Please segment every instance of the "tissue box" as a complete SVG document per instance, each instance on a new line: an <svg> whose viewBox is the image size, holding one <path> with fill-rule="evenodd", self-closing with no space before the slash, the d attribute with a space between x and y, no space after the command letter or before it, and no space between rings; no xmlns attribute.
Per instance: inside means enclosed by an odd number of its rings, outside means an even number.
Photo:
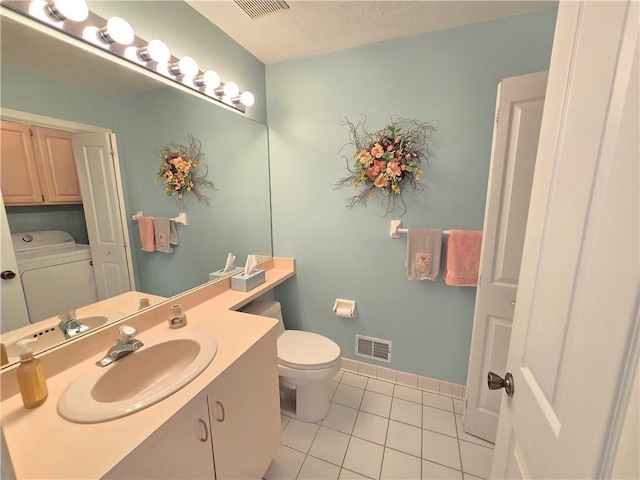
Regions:
<svg viewBox="0 0 640 480"><path fill-rule="evenodd" d="M248 275L241 274L231 277L231 284L232 290L237 291L247 292L251 290L261 284L265 282L266 279L265 274L265 270L260 270L256 269L252 274Z"/></svg>
<svg viewBox="0 0 640 480"><path fill-rule="evenodd" d="M235 275L243 271L245 269L242 267L234 267L233 269L228 272L224 273L223 270L225 269L221 269L217 271L213 272L209 274L209 281L215 280L221 278L230 276Z"/></svg>

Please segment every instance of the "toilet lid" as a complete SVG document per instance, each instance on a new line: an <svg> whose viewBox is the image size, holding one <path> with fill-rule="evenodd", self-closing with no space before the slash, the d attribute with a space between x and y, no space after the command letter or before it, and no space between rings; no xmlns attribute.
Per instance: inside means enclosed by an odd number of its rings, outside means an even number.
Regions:
<svg viewBox="0 0 640 480"><path fill-rule="evenodd" d="M278 339L277 344L278 356L280 364L288 367L300 369L320 369L333 363L340 358L340 348L335 342L323 336L310 332L294 330L286 330Z"/></svg>

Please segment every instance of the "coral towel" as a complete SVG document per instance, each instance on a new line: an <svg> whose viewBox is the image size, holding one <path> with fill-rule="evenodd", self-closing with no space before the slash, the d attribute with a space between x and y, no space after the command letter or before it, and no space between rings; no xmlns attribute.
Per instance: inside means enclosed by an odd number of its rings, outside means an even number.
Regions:
<svg viewBox="0 0 640 480"><path fill-rule="evenodd" d="M447 250L444 276L444 280L447 285L456 286L471 286L476 287L478 282L478 278L482 237L482 231L451 230L447 244Z"/></svg>
<svg viewBox="0 0 640 480"><path fill-rule="evenodd" d="M141 244L142 244L141 250L147 252L155 252L155 240L154 225L154 221L153 217L147 216L142 216L137 218L138 222Z"/></svg>
<svg viewBox="0 0 640 480"><path fill-rule="evenodd" d="M407 274L408 280L436 280L440 270L440 262L442 243L442 237L443 231L440 229L427 229L413 228L408 230L407 235L407 255L406 260Z"/></svg>

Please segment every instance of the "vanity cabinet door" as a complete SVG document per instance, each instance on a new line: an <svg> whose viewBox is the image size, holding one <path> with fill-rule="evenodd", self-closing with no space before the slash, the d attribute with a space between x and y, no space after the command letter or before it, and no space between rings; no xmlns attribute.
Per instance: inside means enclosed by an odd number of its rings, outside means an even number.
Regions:
<svg viewBox="0 0 640 480"><path fill-rule="evenodd" d="M215 479L210 427L206 398L203 394L192 400L165 423L132 452L105 475L104 479Z"/></svg>
<svg viewBox="0 0 640 480"><path fill-rule="evenodd" d="M258 342L220 375L207 389L207 394L211 419L216 476L218 480L239 479L261 479L271 463L280 444L280 415L278 377L275 332L273 331Z"/></svg>

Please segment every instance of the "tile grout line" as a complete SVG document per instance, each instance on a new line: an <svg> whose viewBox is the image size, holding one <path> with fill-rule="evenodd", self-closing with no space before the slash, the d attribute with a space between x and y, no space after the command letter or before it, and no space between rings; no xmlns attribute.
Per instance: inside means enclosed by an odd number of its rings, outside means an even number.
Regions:
<svg viewBox="0 0 640 480"><path fill-rule="evenodd" d="M460 443L459 432L457 419L454 413L454 417L456 428L457 443L459 456L461 470L463 479L464 479L465 473L462 457Z"/></svg>
<svg viewBox="0 0 640 480"><path fill-rule="evenodd" d="M296 480L297 480L304 466L306 461L309 456L309 452L305 452L305 457L301 465L299 470L296 475ZM318 428L314 436L314 437L309 446L309 450L310 452L312 446L316 439L320 429L321 425L318 425Z"/></svg>
<svg viewBox="0 0 640 480"><path fill-rule="evenodd" d="M420 473L422 477L424 461L428 461L423 457L424 449L424 430L450 438L455 438L457 443L458 455L460 463L460 473L464 476L465 472L462 462L461 446L460 442L462 441L491 450L491 447L468 441L460 438L460 425L455 408L455 397L396 383L355 372L343 370L338 381L333 380L337 385L330 396L330 403L355 410L356 416L354 423L348 433L323 425L321 421L317 423L318 427L307 453L291 447L290 448L304 454L304 459L295 477L297 479L302 471L303 467L309 456L313 458L339 468L338 476L344 471L351 471L345 467L346 456L353 438L379 445L379 443L354 435L356 422L361 412L388 420L382 449L382 458L377 477L380 478L385 464L385 453L387 449L408 455L420 461ZM420 405L421 420L420 425L421 434L420 443L420 455L418 456L387 446L387 442L391 419L391 408L395 398ZM340 466L332 462L315 456L310 453L312 447L317 438L321 426L332 431L348 435L348 441ZM427 407L453 414L456 428L455 437L439 431L425 428L424 407ZM386 417L373 412L363 412L362 407L365 395L368 391L391 399L391 405L389 413ZM349 405L344 405L333 401L339 386L343 383L348 386L362 390L362 395L356 408ZM442 397L449 398L452 405L453 411L424 403L424 392ZM398 385L421 393L421 402L395 396ZM369 389L372 377L376 381L388 384L393 387L391 395L384 392ZM361 387L344 381L346 372L350 374L347 378L359 377L366 380ZM416 427L415 425L396 420L392 420L404 425ZM452 467L436 462L431 462L447 468ZM290 416L287 424L291 420Z"/></svg>

